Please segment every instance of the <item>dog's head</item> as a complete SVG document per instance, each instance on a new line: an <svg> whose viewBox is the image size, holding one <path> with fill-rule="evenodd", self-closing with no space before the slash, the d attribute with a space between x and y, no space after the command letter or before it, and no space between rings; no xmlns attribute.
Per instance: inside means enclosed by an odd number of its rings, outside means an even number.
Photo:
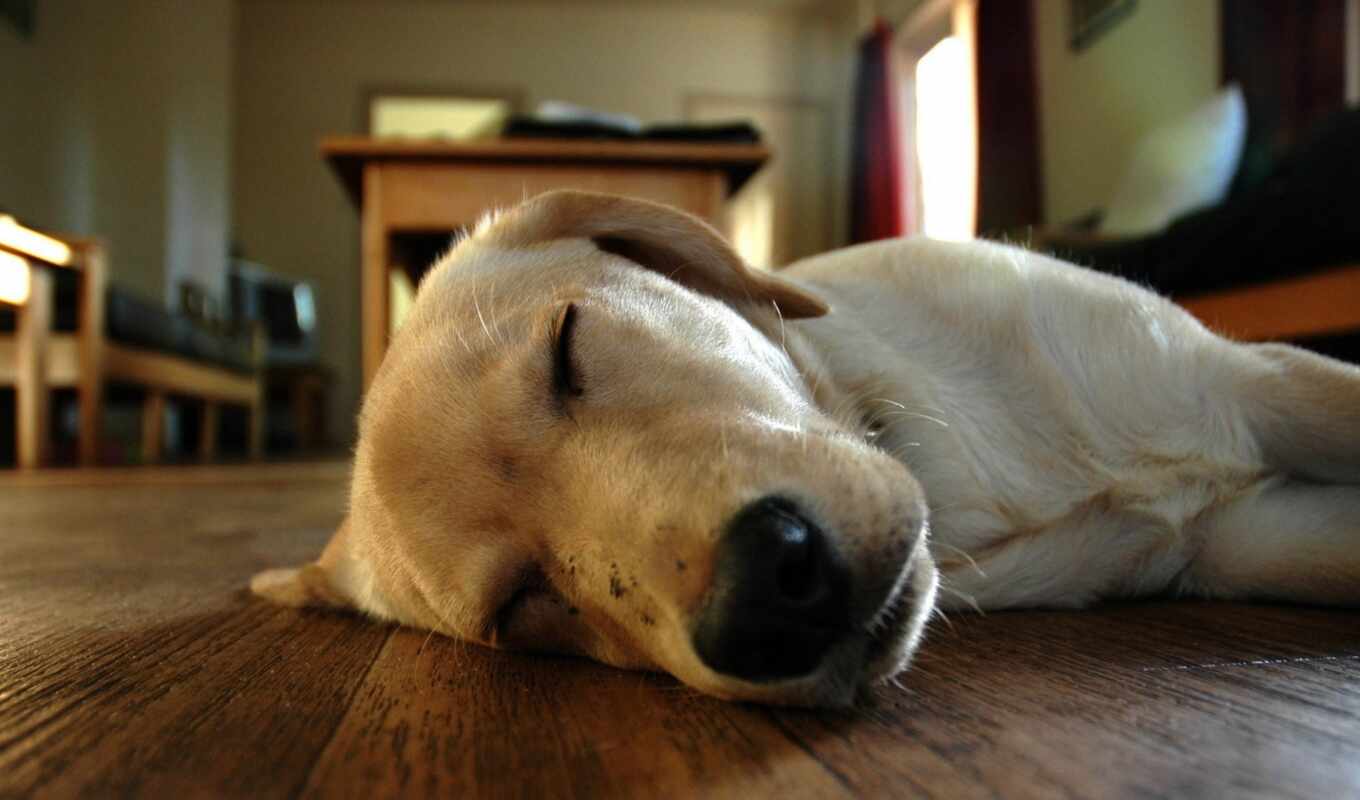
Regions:
<svg viewBox="0 0 1360 800"><path fill-rule="evenodd" d="M903 668L933 603L936 576L923 542L926 512L921 489L903 466L818 409L784 343L796 320L826 314L824 302L786 279L748 268L713 229L689 215L649 202L584 193L556 191L482 224L425 277L410 317L393 340L363 405L348 519L315 564L257 575L254 590L283 603L344 606L498 647L581 654L621 667L665 670L700 690L723 697L815 705L845 704L860 686Z"/></svg>

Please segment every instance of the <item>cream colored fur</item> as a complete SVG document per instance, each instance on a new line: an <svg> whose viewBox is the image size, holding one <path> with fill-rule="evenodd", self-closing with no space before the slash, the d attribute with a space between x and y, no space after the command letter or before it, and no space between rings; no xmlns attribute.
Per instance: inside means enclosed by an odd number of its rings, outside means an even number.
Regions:
<svg viewBox="0 0 1360 800"><path fill-rule="evenodd" d="M1082 606L1103 598L1164 593L1356 604L1360 597L1360 370L1289 347L1237 345L1215 336L1174 305L1129 283L1016 248L981 242L889 241L832 252L770 274L749 270L710 227L673 209L633 200L563 191L544 195L482 225L433 268L364 402L348 518L316 564L261 573L255 591L285 604L350 606L379 617L497 646L579 653L620 667L665 670L702 691L725 697L811 705L844 704L863 686L905 669L933 609ZM810 676L751 684L709 671L694 654L690 632L713 571L713 551L726 521L748 502L774 492L795 498L820 520L852 571L854 628ZM571 351L584 387L580 397L553 396L553 329L570 303L578 316Z"/></svg>

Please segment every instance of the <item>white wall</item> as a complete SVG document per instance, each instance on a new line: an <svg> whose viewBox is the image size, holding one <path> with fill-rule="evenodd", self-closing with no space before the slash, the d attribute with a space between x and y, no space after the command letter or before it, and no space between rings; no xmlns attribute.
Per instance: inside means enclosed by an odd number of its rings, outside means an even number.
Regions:
<svg viewBox="0 0 1360 800"><path fill-rule="evenodd" d="M178 282L191 279L223 299L225 294L225 271L230 243L232 124L236 3L232 0L194 0L190 3L170 1L159 4L176 12L160 17L166 24L162 64L170 69L165 124L165 292L177 304Z"/></svg>
<svg viewBox="0 0 1360 800"><path fill-rule="evenodd" d="M1048 223L1061 223L1107 204L1135 143L1141 135L1160 124L1189 112L1212 96L1219 86L1219 0L1140 0L1132 14L1084 50L1075 53L1068 46L1068 0L1035 0L1045 216Z"/></svg>
<svg viewBox="0 0 1360 800"><path fill-rule="evenodd" d="M854 21L683 4L595 3L451 3L350 0L244 0L238 10L233 213L238 238L249 256L276 271L316 282L323 360L338 370L339 386L332 405L332 428L342 439L352 434L360 387L357 214L316 152L318 140L325 135L360 132L363 91L372 87L510 88L522 90L529 107L550 97L637 115L649 121L680 119L688 94L809 97L832 104L837 119L848 119L851 71L848 29ZM847 143L838 137L825 167L841 174ZM831 207L844 209L842 196Z"/></svg>
<svg viewBox="0 0 1360 800"><path fill-rule="evenodd" d="M0 26L0 64L6 105L0 117L0 205L36 225L74 234L102 236L110 243L113 280L153 298L172 295L172 275L203 274L220 281L226 249L232 20L235 12L231 0L195 0L191 4L164 0L45 0L37 4L37 31L32 39L21 39L10 26Z"/></svg>

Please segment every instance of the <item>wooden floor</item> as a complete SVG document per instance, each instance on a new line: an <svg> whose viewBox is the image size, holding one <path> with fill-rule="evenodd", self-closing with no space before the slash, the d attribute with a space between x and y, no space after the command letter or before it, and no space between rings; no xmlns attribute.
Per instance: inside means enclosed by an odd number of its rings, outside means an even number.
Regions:
<svg viewBox="0 0 1360 800"><path fill-rule="evenodd" d="M314 556L341 514L345 466L336 464L0 475L0 795L192 797L340 796L727 797L1339 797L1360 797L1360 616L1353 612L1188 603L1119 606L1088 613L1016 613L957 618L934 627L916 669L853 713L814 713L729 704L696 695L664 677L620 672L580 661L511 656L343 615L278 609L251 598L243 589L254 570Z"/></svg>

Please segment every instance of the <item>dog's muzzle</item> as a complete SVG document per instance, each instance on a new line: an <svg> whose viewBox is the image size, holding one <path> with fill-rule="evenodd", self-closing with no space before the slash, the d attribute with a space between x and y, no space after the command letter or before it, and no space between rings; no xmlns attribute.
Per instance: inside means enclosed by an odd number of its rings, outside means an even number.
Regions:
<svg viewBox="0 0 1360 800"><path fill-rule="evenodd" d="M733 518L718 547L714 580L694 630L693 641L698 657L714 672L750 681L772 681L805 675L816 669L829 649L850 630L850 572L832 548L823 532L801 512L792 501L779 497L766 497L749 504Z"/></svg>

